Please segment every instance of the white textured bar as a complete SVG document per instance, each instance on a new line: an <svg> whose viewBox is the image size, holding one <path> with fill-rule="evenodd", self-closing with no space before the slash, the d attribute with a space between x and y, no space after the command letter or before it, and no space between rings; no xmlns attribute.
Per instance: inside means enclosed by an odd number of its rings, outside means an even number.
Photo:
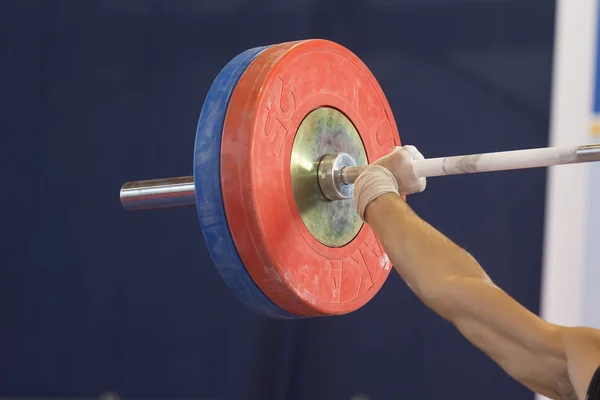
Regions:
<svg viewBox="0 0 600 400"><path fill-rule="evenodd" d="M561 147L553 147L499 152L435 158L414 161L414 165L418 175L425 178L439 176L522 169L586 162L600 161L600 145L582 145L584 146ZM346 184L353 184L357 178L367 166L358 166L354 167L344 167L340 173L342 181Z"/></svg>
<svg viewBox="0 0 600 400"><path fill-rule="evenodd" d="M578 147L557 147L510 151L493 153L488 153L460 156L435 158L415 161L414 165L419 176L424 177L429 177L460 174L465 174L495 171L521 169L552 166L557 165L574 163L578 161L577 155Z"/></svg>

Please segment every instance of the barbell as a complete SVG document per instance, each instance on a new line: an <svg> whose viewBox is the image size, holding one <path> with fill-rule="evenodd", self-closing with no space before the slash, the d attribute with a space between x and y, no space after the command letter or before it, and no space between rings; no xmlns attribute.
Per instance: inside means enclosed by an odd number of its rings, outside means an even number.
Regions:
<svg viewBox="0 0 600 400"><path fill-rule="evenodd" d="M358 218L353 205L353 183L367 165L401 144L393 114L382 90L365 64L349 50L330 40L310 39L250 49L233 58L219 73L207 93L196 129L193 176L130 182L123 185L120 192L121 205L128 211L195 205L206 244L215 265L228 287L250 309L269 317L285 319L347 314L365 305L381 288L391 269L390 261L372 230ZM418 176L426 177L531 168L596 161L600 161L600 144L567 147L552 147L425 159L414 162Z"/></svg>

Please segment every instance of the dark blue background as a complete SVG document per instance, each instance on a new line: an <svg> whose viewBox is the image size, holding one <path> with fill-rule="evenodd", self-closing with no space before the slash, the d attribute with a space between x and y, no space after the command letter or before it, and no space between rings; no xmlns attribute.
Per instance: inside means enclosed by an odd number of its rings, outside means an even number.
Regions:
<svg viewBox="0 0 600 400"><path fill-rule="evenodd" d="M387 95L396 116L403 142L417 145L426 157L547 146L555 2L544 0L369 0L284 0L146 1L137 0L65 1L6 0L0 3L1 176L0 361L0 396L96 396L110 389L127 398L312 399L348 399L360 392L374 399L532 399L533 395L510 378L450 326L422 305L394 273L376 298L363 309L343 317L288 322L268 320L248 311L228 290L211 264L193 208L128 214L120 208L118 190L124 181L191 174L195 127L203 99L213 79L226 62L247 48L297 39L318 37L334 40L351 49L371 68ZM428 191L410 198L411 205L428 221L474 254L500 286L533 311L538 312L544 207L545 169L429 179Z"/></svg>

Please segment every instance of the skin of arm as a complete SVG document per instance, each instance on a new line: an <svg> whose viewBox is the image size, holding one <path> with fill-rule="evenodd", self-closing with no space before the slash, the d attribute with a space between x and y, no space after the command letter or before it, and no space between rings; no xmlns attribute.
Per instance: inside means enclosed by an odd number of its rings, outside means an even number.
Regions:
<svg viewBox="0 0 600 400"><path fill-rule="evenodd" d="M512 377L530 389L549 398L585 400L587 388L596 369L600 364L600 330L588 328L568 328L548 323L522 306L494 284L479 264L468 252L461 248L416 215L399 195L388 193L375 199L366 208L365 219L379 239L398 273L418 297L432 310L451 323L474 345L490 357Z"/></svg>

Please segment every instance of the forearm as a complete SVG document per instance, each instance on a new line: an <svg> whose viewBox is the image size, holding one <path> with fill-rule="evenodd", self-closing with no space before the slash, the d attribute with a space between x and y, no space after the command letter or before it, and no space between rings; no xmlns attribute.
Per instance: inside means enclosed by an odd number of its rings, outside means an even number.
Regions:
<svg viewBox="0 0 600 400"><path fill-rule="evenodd" d="M436 299L447 282L461 278L472 278L487 281L489 279L484 271L473 257L416 215L410 208L399 196L392 194L387 194L378 198L367 207L365 216L367 221L381 241L395 268L404 280L416 293L420 298L437 312L446 317L443 305L436 304Z"/></svg>
<svg viewBox="0 0 600 400"><path fill-rule="evenodd" d="M559 398L556 383L567 381L565 354L562 347L558 328L544 321L521 305L492 283L485 272L473 257L417 216L401 198L394 194L386 194L371 202L366 210L365 219L374 230L395 268L420 299L435 312L455 325L468 340L491 357L512 376L533 390L552 398Z"/></svg>
<svg viewBox="0 0 600 400"><path fill-rule="evenodd" d="M366 219L377 235L394 266L404 280L419 297L438 314L450 320L464 315L485 317L487 324L500 331L519 332L513 328L517 325L535 328L533 333L538 334L540 329L548 324L522 306L494 284L476 260L468 253L417 216L399 196L392 194L387 194L373 201L366 210Z"/></svg>

